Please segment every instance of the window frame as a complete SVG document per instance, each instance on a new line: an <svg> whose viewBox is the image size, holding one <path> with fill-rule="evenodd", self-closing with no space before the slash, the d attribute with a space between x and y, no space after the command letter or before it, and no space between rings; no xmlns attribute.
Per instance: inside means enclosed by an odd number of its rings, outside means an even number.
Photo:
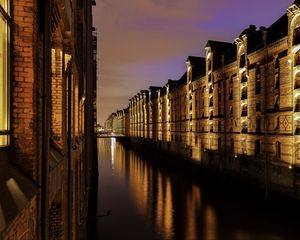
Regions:
<svg viewBox="0 0 300 240"><path fill-rule="evenodd" d="M6 0L6 8L0 4L0 14L3 19L5 22L7 28L6 37L6 66L6 101L7 107L6 105L7 111L7 115L6 122L7 126L6 129L0 129L0 137L4 136L8 137L7 138L6 144L4 144L0 145L0 148L4 148L10 146L11 135L10 116L10 64L10 53L11 49L10 42L11 37L10 34L11 21L10 10L10 1Z"/></svg>

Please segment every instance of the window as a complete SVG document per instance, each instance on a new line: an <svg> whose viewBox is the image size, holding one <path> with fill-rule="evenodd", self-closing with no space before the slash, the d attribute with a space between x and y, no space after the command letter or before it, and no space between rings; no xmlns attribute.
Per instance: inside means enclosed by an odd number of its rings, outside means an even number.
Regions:
<svg viewBox="0 0 300 240"><path fill-rule="evenodd" d="M256 104L256 112L260 112L261 110L261 104L262 103L258 102Z"/></svg>
<svg viewBox="0 0 300 240"><path fill-rule="evenodd" d="M294 66L299 66L300 64L300 51L297 51L294 56Z"/></svg>
<svg viewBox="0 0 300 240"><path fill-rule="evenodd" d="M210 97L209 106L210 107L214 106L213 105L213 97Z"/></svg>
<svg viewBox="0 0 300 240"><path fill-rule="evenodd" d="M297 96L296 100L295 103L296 101L295 108L295 112L300 112L300 96Z"/></svg>
<svg viewBox="0 0 300 240"><path fill-rule="evenodd" d="M246 58L245 54L242 54L240 57L240 68L246 67L245 66L246 62Z"/></svg>
<svg viewBox="0 0 300 240"><path fill-rule="evenodd" d="M247 77L246 71L245 71L242 73L241 80L242 83L247 82L248 78Z"/></svg>
<svg viewBox="0 0 300 240"><path fill-rule="evenodd" d="M241 100L243 100L247 99L247 87L243 87L242 89Z"/></svg>
<svg viewBox="0 0 300 240"><path fill-rule="evenodd" d="M295 83L294 88L296 89L300 88L300 72L298 72L295 76Z"/></svg>
<svg viewBox="0 0 300 240"><path fill-rule="evenodd" d="M245 121L243 122L242 123L242 133L247 133L247 122Z"/></svg>
<svg viewBox="0 0 300 240"><path fill-rule="evenodd" d="M242 107L242 111L241 115L242 117L246 117L247 115L247 104L244 104Z"/></svg>
<svg viewBox="0 0 300 240"><path fill-rule="evenodd" d="M0 147L3 146L9 145L9 132L10 128L9 121L9 77L8 73L9 63L9 26L7 16L9 16L8 13L9 5L9 1L5 0L0 1L2 11L0 11L0 36L1 34L0 41ZM4 11L7 14L3 14Z"/></svg>
<svg viewBox="0 0 300 240"><path fill-rule="evenodd" d="M261 130L261 118L257 118L256 121L256 132L260 132Z"/></svg>
<svg viewBox="0 0 300 240"><path fill-rule="evenodd" d="M221 150L222 148L222 140L219 136L218 141L218 150Z"/></svg>
<svg viewBox="0 0 300 240"><path fill-rule="evenodd" d="M276 158L280 158L281 156L281 144L278 140L276 143Z"/></svg>
<svg viewBox="0 0 300 240"><path fill-rule="evenodd" d="M296 45L300 43L300 27L298 27L294 29L293 40L293 45Z"/></svg>
<svg viewBox="0 0 300 240"><path fill-rule="evenodd" d="M256 68L256 94L260 94L261 92L261 78L260 65L257 65Z"/></svg>
<svg viewBox="0 0 300 240"><path fill-rule="evenodd" d="M259 156L260 155L261 147L260 141L258 138L255 142L255 156Z"/></svg>

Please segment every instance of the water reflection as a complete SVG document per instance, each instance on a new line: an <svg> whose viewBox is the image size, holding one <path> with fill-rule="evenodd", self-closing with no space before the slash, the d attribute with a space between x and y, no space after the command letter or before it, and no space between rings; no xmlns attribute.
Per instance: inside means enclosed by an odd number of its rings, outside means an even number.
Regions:
<svg viewBox="0 0 300 240"><path fill-rule="evenodd" d="M126 149L114 139L99 139L99 188L97 214L100 215L108 210L112 212L111 216L98 219L94 239L112 240L117 239L173 239L194 240L198 239L205 240L275 240L299 239L299 232L293 216L279 215L264 209L263 206L250 199L242 197L234 192L226 194L220 189L212 188L207 184L194 183L186 178L156 167L151 164L132 151Z"/></svg>

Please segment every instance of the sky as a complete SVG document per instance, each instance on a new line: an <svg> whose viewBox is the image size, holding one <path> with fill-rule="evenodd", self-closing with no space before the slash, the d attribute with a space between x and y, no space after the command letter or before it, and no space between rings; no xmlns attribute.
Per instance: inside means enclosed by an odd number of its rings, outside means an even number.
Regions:
<svg viewBox="0 0 300 240"><path fill-rule="evenodd" d="M162 86L170 79L178 80L185 71L185 62L188 56L204 56L206 41L213 40L232 42L246 28L251 24L268 27L286 12L287 7L294 1L290 0L179 0L97 0L93 10L93 19L98 35L98 51L97 56L98 64L97 101L98 123L102 124L111 113L127 107L130 98L143 89L147 89L151 86Z"/></svg>

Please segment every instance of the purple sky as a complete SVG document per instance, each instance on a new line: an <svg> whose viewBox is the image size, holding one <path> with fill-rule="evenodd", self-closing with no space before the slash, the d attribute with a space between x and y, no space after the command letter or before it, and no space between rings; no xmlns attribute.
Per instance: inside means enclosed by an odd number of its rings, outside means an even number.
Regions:
<svg viewBox="0 0 300 240"><path fill-rule="evenodd" d="M204 48L208 39L232 42L241 32L251 24L268 27L284 13L293 0L182 0L98 0L94 10L94 24L98 32L98 122L103 123L110 113L128 106L128 100L142 89L147 89L151 85L163 86L168 79L177 79L185 72L185 61L188 55L199 56L204 56Z"/></svg>

